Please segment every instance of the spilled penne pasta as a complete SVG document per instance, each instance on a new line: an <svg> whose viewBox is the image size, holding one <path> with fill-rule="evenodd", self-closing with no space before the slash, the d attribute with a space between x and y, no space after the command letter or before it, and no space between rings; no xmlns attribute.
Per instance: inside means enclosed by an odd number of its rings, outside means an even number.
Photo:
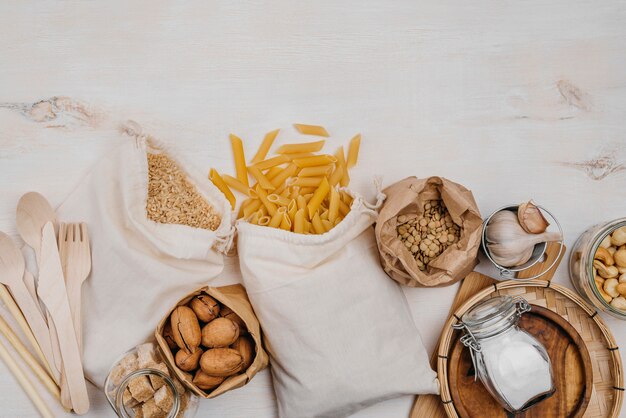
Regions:
<svg viewBox="0 0 626 418"><path fill-rule="evenodd" d="M278 146L274 152L274 156L270 155L270 151L279 132L278 129L267 133L249 164L245 163L244 140L233 134L229 135L234 158L236 175L220 174L215 170L211 169L209 178L226 197L234 209L236 205L235 191L245 196L239 208L237 217L251 223L261 226L267 226L301 234L324 234L342 221L349 213L353 198L340 187L347 187L350 181L349 170L357 164L361 138L360 134L355 135L346 146L346 154L342 145L333 153L320 153L325 146L326 140L300 143L288 143ZM293 124L300 134L328 137L328 133L324 127L315 125Z"/></svg>

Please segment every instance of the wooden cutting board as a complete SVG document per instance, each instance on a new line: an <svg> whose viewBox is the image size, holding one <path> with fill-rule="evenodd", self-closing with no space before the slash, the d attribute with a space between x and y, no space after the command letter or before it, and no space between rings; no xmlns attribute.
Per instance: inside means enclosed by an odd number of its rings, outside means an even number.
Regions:
<svg viewBox="0 0 626 418"><path fill-rule="evenodd" d="M457 413L463 418L479 417L506 418L535 418L558 417L578 418L583 415L589 402L593 387L593 370L589 352L582 338L575 328L562 317L549 309L531 304L532 310L520 318L519 327L535 337L546 349L551 360L555 387L555 392L526 411L514 415L503 409L479 382L475 381L475 372L469 350L457 339L450 356L448 373L450 390Z"/></svg>
<svg viewBox="0 0 626 418"><path fill-rule="evenodd" d="M497 281L477 272L472 272L464 279L450 308L450 315L457 310L459 306L465 302L470 297L485 287L490 286ZM417 397L409 418L444 418L447 416L438 395L422 395ZM548 243L546 251L546 259L542 262L538 263L527 270L519 273L518 278L531 277L541 272L545 266L549 265L558 257L560 258L554 266L539 278L543 280L551 280L558 267L565 252L565 246L559 256L559 251L560 243ZM435 347L431 359L431 365L436 370L438 347Z"/></svg>

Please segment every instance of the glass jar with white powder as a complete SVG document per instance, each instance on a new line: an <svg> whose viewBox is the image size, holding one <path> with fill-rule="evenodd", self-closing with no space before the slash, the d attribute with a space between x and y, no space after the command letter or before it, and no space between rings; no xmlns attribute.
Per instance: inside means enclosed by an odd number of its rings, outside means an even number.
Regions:
<svg viewBox="0 0 626 418"><path fill-rule="evenodd" d="M552 395L555 390L550 359L543 345L532 336L517 326L520 316L531 309L527 301L520 297L499 296L483 301L475 306L463 316L455 328L465 330L465 334L460 340L470 350L477 376L493 397L507 410L513 413L523 411Z"/></svg>

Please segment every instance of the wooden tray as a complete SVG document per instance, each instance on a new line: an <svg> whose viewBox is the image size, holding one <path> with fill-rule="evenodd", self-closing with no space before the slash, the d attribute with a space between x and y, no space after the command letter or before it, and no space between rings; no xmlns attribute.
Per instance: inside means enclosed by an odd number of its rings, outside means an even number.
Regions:
<svg viewBox="0 0 626 418"><path fill-rule="evenodd" d="M583 416L591 397L593 385L593 373L591 359L585 344L578 332L564 318L552 311L537 305L531 305L531 311L522 315L518 325L544 345L551 360L556 391L554 394L526 411L515 416L521 418L539 418L551 416L578 418ZM457 339L452 349L448 365L449 370L448 374L450 390L458 415L465 418L483 416L498 418L506 418L512 415L501 407L480 382L475 380L475 372L469 350Z"/></svg>
<svg viewBox="0 0 626 418"><path fill-rule="evenodd" d="M594 389L584 417L596 418L618 417L623 399L623 371L619 352L611 334L593 308L588 305L575 294L567 289L563 288L572 298L556 299L551 293L547 298L556 305L557 312L563 316L568 314L568 319L582 336L590 352L594 374ZM453 401L449 396L442 398L435 395L422 395L417 397L409 418L444 418L448 416L459 416L452 405ZM468 299L487 287L502 286L502 283L476 272L472 272L463 280L450 310L450 318L443 332L445 334L452 321L456 322L453 315ZM546 252L546 260L519 274L520 278L535 275L559 256L559 243L549 243ZM553 276L559 264L557 263L550 270L541 276L543 287ZM435 348L431 360L436 371L441 360L438 356L439 348ZM567 314L572 302L583 310ZM539 299L545 304L545 297L539 295ZM585 327L588 332L581 332ZM442 383L442 394L445 389ZM597 352L590 348L597 348Z"/></svg>

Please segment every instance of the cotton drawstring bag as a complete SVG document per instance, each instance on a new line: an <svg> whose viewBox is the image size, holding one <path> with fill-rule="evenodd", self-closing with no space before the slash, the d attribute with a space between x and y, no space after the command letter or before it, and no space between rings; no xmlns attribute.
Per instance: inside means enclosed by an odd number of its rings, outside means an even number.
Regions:
<svg viewBox="0 0 626 418"><path fill-rule="evenodd" d="M84 355L83 361L86 377L98 386L102 386L110 368L121 354L151 337L160 319L183 296L204 285L223 270L223 254L230 246L234 231L231 225L231 208L221 192L203 175L183 163L181 159L153 138L143 134L138 124L128 123L117 149L102 159L58 210L58 218L64 222L80 221L87 223L91 241L92 259L92 274L83 284L82 291ZM147 153L166 153L187 176L198 192L215 209L222 221L215 230L195 228L186 225L157 223L147 218L148 168Z"/></svg>
<svg viewBox="0 0 626 418"><path fill-rule="evenodd" d="M376 209L385 197L379 193L377 205L369 205L362 197L351 193L355 197L348 215L330 231L321 235L304 235L239 221L237 244L243 278L249 297L262 326L271 361L271 368L278 405L279 416L284 418L343 417L380 401L408 394L438 393L438 383L435 372L430 368L429 361L403 292L395 282L389 280L379 264L376 244L372 227L377 215Z"/></svg>

